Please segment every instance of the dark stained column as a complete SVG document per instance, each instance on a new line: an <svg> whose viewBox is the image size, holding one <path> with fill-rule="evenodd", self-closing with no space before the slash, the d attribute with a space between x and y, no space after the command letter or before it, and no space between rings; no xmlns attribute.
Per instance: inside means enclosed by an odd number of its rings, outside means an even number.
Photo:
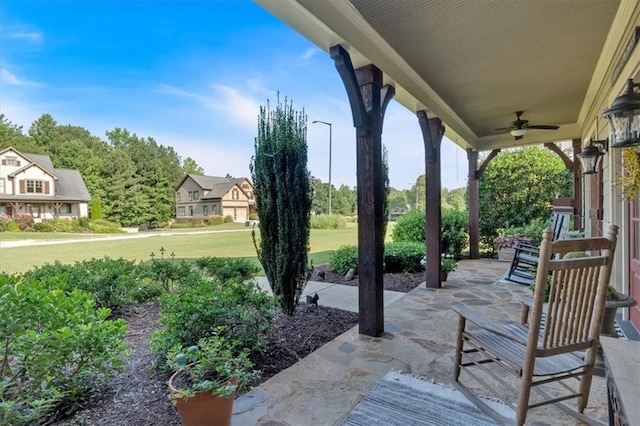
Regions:
<svg viewBox="0 0 640 426"><path fill-rule="evenodd" d="M382 71L373 65L368 65L354 70L348 52L338 44L330 49L330 54L345 86L351 107L356 134L357 172L358 234L359 318L359 333L371 336L378 336L384 332L383 293L383 254L384 250L383 215L384 190L382 176L382 161L381 138L383 118L386 108L394 93L394 87L382 87Z"/></svg>
<svg viewBox="0 0 640 426"><path fill-rule="evenodd" d="M478 161L478 151L470 149L467 149L468 167L468 180L469 184L468 188L469 206L469 259L479 259L479 177L476 176L477 165Z"/></svg>
<svg viewBox="0 0 640 426"><path fill-rule="evenodd" d="M574 210L574 229L582 229L582 176L580 164L575 155L581 152L581 139L573 139L572 144L574 155L574 160L572 160L554 143L544 143L545 147L559 156L565 165L566 168L573 174L574 190L573 202Z"/></svg>
<svg viewBox="0 0 640 426"><path fill-rule="evenodd" d="M420 110L417 114L422 133L425 148L426 224L426 234L425 238L426 248L426 288L441 288L440 272L441 220L441 169L440 150L442 138L445 130L440 119L436 118L428 119L426 111Z"/></svg>
<svg viewBox="0 0 640 426"><path fill-rule="evenodd" d="M573 139L572 144L574 156L573 163L574 165L573 170L574 192L574 229L579 230L583 229L583 195L582 191L583 187L583 177L579 161L576 155L581 153L582 146L580 139Z"/></svg>
<svg viewBox="0 0 640 426"><path fill-rule="evenodd" d="M475 259L479 258L479 182L483 175L486 168L491 160L497 156L501 149L496 149L492 150L479 168L477 168L478 156L478 152L467 148L467 154L469 165L469 223L470 245L470 250L469 259Z"/></svg>

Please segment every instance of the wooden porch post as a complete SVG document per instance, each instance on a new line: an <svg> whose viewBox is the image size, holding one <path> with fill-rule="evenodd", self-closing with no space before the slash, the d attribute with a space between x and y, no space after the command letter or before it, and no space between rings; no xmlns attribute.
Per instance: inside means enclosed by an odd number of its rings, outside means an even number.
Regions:
<svg viewBox="0 0 640 426"><path fill-rule="evenodd" d="M581 169L577 160L576 154L581 152L581 139L572 139L572 145L574 152L574 160L572 160L554 143L544 143L545 147L559 156L565 165L566 169L572 172L574 184L573 198L574 210L574 229L581 229L582 227L581 213L582 197L582 178Z"/></svg>
<svg viewBox="0 0 640 426"><path fill-rule="evenodd" d="M467 148L468 168L469 213L469 259L479 259L479 177L476 173L478 160L478 151Z"/></svg>
<svg viewBox="0 0 640 426"><path fill-rule="evenodd" d="M574 194L574 229L579 230L583 229L583 177L581 167L578 166L579 162L576 155L581 153L581 139L573 139L572 144L574 156L573 163L575 165L573 168Z"/></svg>
<svg viewBox="0 0 640 426"><path fill-rule="evenodd" d="M441 222L441 171L440 150L442 138L445 130L439 118L428 119L426 111L421 109L417 114L422 133L425 150L425 182L426 212L426 233L425 238L426 248L426 288L441 288L440 270Z"/></svg>
<svg viewBox="0 0 640 426"><path fill-rule="evenodd" d="M497 149L492 150L479 168L477 168L478 156L478 152L467 148L467 154L469 165L469 223L470 245L470 250L469 259L479 259L479 182L483 175L486 168L491 160L496 157L501 150Z"/></svg>
<svg viewBox="0 0 640 426"><path fill-rule="evenodd" d="M384 332L383 293L383 256L384 246L383 223L383 205L384 191L382 177L382 161L381 138L383 119L386 107L394 94L394 87L382 87L382 71L372 64L354 70L349 54L342 46L337 45L330 48L330 55L345 86L351 107L354 125L356 129L357 173L359 292L359 333L371 336L378 336Z"/></svg>
<svg viewBox="0 0 640 426"><path fill-rule="evenodd" d="M60 210L62 203L58 202L51 203L54 210L54 217L55 219L59 218Z"/></svg>

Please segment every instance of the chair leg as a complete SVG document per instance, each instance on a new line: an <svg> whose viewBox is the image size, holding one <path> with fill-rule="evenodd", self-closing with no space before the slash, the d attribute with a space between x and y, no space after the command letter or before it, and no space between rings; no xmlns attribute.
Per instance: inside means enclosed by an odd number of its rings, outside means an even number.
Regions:
<svg viewBox="0 0 640 426"><path fill-rule="evenodd" d="M533 372L535 364L534 354L529 352L524 359L518 403L516 414L516 425L524 425L527 415L532 384Z"/></svg>
<svg viewBox="0 0 640 426"><path fill-rule="evenodd" d="M458 324L458 328L456 348L456 357L454 369L454 380L457 382L461 371L462 355L463 345L464 343L463 338L463 334L466 324L466 320L463 316L459 316Z"/></svg>
<svg viewBox="0 0 640 426"><path fill-rule="evenodd" d="M598 343L586 350L585 356L585 360L587 364L584 375L581 377L580 382L579 391L581 395L578 399L578 411L582 414L588 402L594 369L598 348Z"/></svg>

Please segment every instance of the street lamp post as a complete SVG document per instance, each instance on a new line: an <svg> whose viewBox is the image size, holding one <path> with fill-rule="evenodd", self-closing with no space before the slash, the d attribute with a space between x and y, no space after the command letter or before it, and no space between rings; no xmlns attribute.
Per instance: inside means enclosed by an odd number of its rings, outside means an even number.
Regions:
<svg viewBox="0 0 640 426"><path fill-rule="evenodd" d="M328 183L329 187L328 200L328 214L331 215L332 213L332 198L331 175L332 151L332 124L328 122L316 120L311 123L319 123L324 124L329 126L329 168Z"/></svg>

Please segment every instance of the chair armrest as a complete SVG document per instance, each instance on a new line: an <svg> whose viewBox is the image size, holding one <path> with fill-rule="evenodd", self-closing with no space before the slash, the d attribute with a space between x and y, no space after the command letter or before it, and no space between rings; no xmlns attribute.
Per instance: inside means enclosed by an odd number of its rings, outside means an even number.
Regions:
<svg viewBox="0 0 640 426"><path fill-rule="evenodd" d="M533 298L534 297L528 296L524 296L520 298L520 302L528 307L532 307L534 303Z"/></svg>
<svg viewBox="0 0 640 426"><path fill-rule="evenodd" d="M453 310L461 316L481 328L488 331L506 338L522 345L526 346L527 342L524 340L516 337L497 324L487 320L461 304L457 303L452 305Z"/></svg>

